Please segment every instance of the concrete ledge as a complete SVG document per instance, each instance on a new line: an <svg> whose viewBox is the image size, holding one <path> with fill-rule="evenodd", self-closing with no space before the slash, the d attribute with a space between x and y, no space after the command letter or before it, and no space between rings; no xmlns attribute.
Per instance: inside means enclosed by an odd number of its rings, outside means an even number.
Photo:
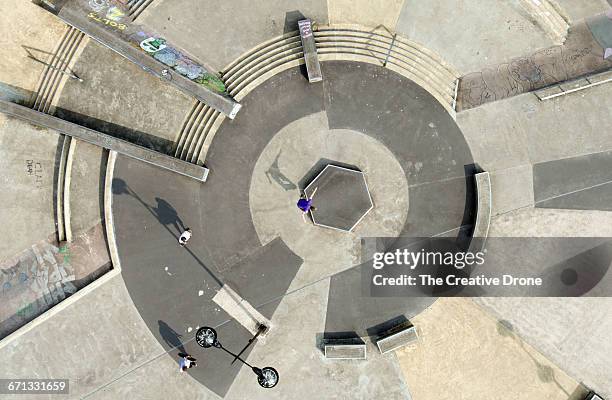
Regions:
<svg viewBox="0 0 612 400"><path fill-rule="evenodd" d="M539 90L533 91L537 98L541 101L547 100L579 91L607 83L612 83L612 70L573 80L561 82L557 84Z"/></svg>
<svg viewBox="0 0 612 400"><path fill-rule="evenodd" d="M412 343L418 339L416 328L413 326L401 326L400 326L391 330L378 340L376 344L381 354L385 354Z"/></svg>
<svg viewBox="0 0 612 400"><path fill-rule="evenodd" d="M0 100L0 112L29 122L35 125L51 129L78 139L139 160L203 182L207 180L208 169L146 148L106 134L72 123L63 120L4 100Z"/></svg>
<svg viewBox="0 0 612 400"><path fill-rule="evenodd" d="M307 19L298 21L298 26L304 54L305 63L309 81L310 83L319 82L323 80L315 42L313 32L312 23L310 19Z"/></svg>
<svg viewBox="0 0 612 400"><path fill-rule="evenodd" d="M70 190L72 170L72 166L74 158L74 154L76 150L77 140L71 139L69 143L69 147L66 159L63 184L63 212L64 224L65 240L68 242L72 242L71 216L70 199Z"/></svg>
<svg viewBox="0 0 612 400"><path fill-rule="evenodd" d="M114 172L114 168L117 156L117 152L110 150L108 158L105 176L104 193L104 212L105 228L107 240L107 244L113 268L120 271L121 270L121 266L115 234L114 223L114 219L112 209L112 199L113 195L112 190L112 183Z"/></svg>
<svg viewBox="0 0 612 400"><path fill-rule="evenodd" d="M63 208L64 196L64 183L65 177L66 161L71 141L71 137L63 134L62 140L63 140L61 152L56 185L56 223L58 234L58 242L62 242L66 240L66 232L64 226L64 212Z"/></svg>
<svg viewBox="0 0 612 400"><path fill-rule="evenodd" d="M0 350L5 347L11 344L12 342L44 322L75 303L81 300L83 297L92 292L120 274L120 270L113 269L91 283L65 299L40 315L11 334L0 340Z"/></svg>
<svg viewBox="0 0 612 400"><path fill-rule="evenodd" d="M472 241L470 244L470 252L476 252L481 251L485 244L489 229L492 210L492 198L490 176L488 172L476 173L474 177L475 178L477 194L477 212L472 237Z"/></svg>
<svg viewBox="0 0 612 400"><path fill-rule="evenodd" d="M366 360L366 345L362 343L363 344L356 344L350 340L346 342L341 340L337 340L325 344L324 349L325 358L330 359L340 360L347 359L355 359Z"/></svg>
<svg viewBox="0 0 612 400"><path fill-rule="evenodd" d="M263 338L267 333L271 325L269 320L265 317L250 304L235 292L232 288L225 284L212 299L218 305L229 315L233 318L253 335L258 334L260 325L265 325L268 329L259 337Z"/></svg>
<svg viewBox="0 0 612 400"><path fill-rule="evenodd" d="M87 12L70 2L57 2L58 6L50 7L47 3L40 4L46 9L54 14L67 24L83 32L106 47L112 50L140 67L147 72L166 81L171 85L215 109L227 115L230 119L234 118L240 109L241 105L225 94L215 92L173 71L169 71L167 66L129 43L116 34L100 25L93 23L87 17ZM168 73L162 74L162 70Z"/></svg>

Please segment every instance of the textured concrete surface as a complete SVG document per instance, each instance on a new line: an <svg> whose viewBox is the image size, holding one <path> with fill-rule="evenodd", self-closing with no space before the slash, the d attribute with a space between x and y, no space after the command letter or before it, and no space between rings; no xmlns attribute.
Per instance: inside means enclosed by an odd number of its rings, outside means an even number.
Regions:
<svg viewBox="0 0 612 400"><path fill-rule="evenodd" d="M325 280L286 297L282 300L272 322L276 328L270 331L266 339L266 344L255 349L249 359L259 366L272 365L280 371L281 375L278 386L273 390L263 391L256 388L252 372L243 367L227 398L233 399L279 399L294 398L363 399L382 398L410 400L410 389L406 385L394 355L384 356L377 354L375 346L368 342L368 360L325 360L320 344L320 336L325 326L324 314L329 280Z"/></svg>
<svg viewBox="0 0 612 400"><path fill-rule="evenodd" d="M521 399L582 400L587 392L573 379L526 343L503 323L484 312L469 299L441 299L411 321L416 325L419 336L417 343L397 352L398 359L414 399Z"/></svg>
<svg viewBox="0 0 612 400"><path fill-rule="evenodd" d="M354 1L348 0L328 0L329 20L331 24L344 23L356 24L374 28L381 26L381 25L392 31L394 30L401 11L404 0L375 0L377 1L365 0Z"/></svg>
<svg viewBox="0 0 612 400"><path fill-rule="evenodd" d="M504 63L490 66L479 72L474 72L461 77L457 98L457 110L463 110L479 106L485 103L499 100L590 74L604 71L612 67L612 60L604 60L604 50L612 45L612 21L605 15L599 15L576 24L572 26L564 44L543 49L531 54L521 56Z"/></svg>
<svg viewBox="0 0 612 400"><path fill-rule="evenodd" d="M403 170L391 152L379 142L361 133L346 129L329 130L326 114L322 112L299 119L281 129L262 151L253 170L249 197L252 219L260 241L265 244L279 236L304 262L291 286L297 288L360 263L360 237L371 236L397 236L403 227L408 211L408 184ZM354 165L367 173L370 192L376 205L352 233L324 229L304 222L295 204L300 195L299 190L327 160Z"/></svg>
<svg viewBox="0 0 612 400"><path fill-rule="evenodd" d="M77 235L82 232L86 231L103 222L104 214L103 195L104 197L104 180L106 169L106 161L108 157L108 152L101 148L82 141L77 141L72 165L70 181L70 205L71 213L70 224L73 235Z"/></svg>
<svg viewBox="0 0 612 400"><path fill-rule="evenodd" d="M45 240L34 243L14 257L0 261L0 285L2 289L0 296L0 339L5 337L84 287L110 269L110 263L104 233L100 223L87 231L81 232L69 243L58 243L55 233Z"/></svg>
<svg viewBox="0 0 612 400"><path fill-rule="evenodd" d="M604 128L608 123L607 110L612 106L608 93L609 89L603 85L541 103L534 95L526 94L458 113L457 122L462 130L478 164L485 170L492 172L493 192L493 206L495 214L530 205L534 202L534 192L544 193L553 182L556 186L556 195L588 187L587 183L600 184L610 180L607 167L596 171L593 163L611 148L612 138L610 131ZM573 201L584 204L583 208L602 207L608 197L605 187L595 187L593 192L604 190L600 194L583 194L591 197L591 202ZM595 174L586 181L579 178L572 185L565 177L581 173L573 168L579 160L588 167L588 175ZM548 163L555 168L548 168L546 180L533 181L533 170L539 163ZM541 195L536 199L540 200L548 196Z"/></svg>
<svg viewBox="0 0 612 400"><path fill-rule="evenodd" d="M297 30L297 21L305 16L321 24L328 24L327 5L326 0L297 1L293 0L278 0L255 3L248 0L241 0L230 3L220 0L211 1L204 3L194 2L190 0L174 0L170 1L155 1L139 18L139 22L165 36L168 40L189 52L194 56L211 65L215 70L220 71L232 61L248 50L263 42L287 32Z"/></svg>
<svg viewBox="0 0 612 400"><path fill-rule="evenodd" d="M570 22L575 22L581 19L589 17L599 13L607 11L611 8L610 2L605 0L584 0L580 1L570 0L553 0L560 6L562 14L568 17Z"/></svg>
<svg viewBox="0 0 612 400"><path fill-rule="evenodd" d="M612 237L612 212L592 210L568 210L533 208L525 208L509 212L492 219L489 235L503 237Z"/></svg>
<svg viewBox="0 0 612 400"><path fill-rule="evenodd" d="M57 105L56 116L61 118L132 142L165 153L170 153L184 117L192 105L193 100L180 92L141 70L136 66L117 54L94 41L89 41L75 65L74 69L85 82L71 80L66 83Z"/></svg>
<svg viewBox="0 0 612 400"><path fill-rule="evenodd" d="M610 298L517 298L483 298L476 301L500 320L504 325L573 378L599 393L604 398L612 397L612 372L609 362L612 352L612 346L610 340L612 302Z"/></svg>
<svg viewBox="0 0 612 400"><path fill-rule="evenodd" d="M510 58L528 54L540 48L551 46L552 42L540 28L536 26L517 1L494 0L485 6L478 0L465 0L458 2L439 0L424 2L417 0L406 0L395 29L410 39L414 40L435 51L463 74L479 70L482 66L500 63Z"/></svg>
<svg viewBox="0 0 612 400"><path fill-rule="evenodd" d="M61 148L60 135L45 129L40 129L29 124L2 114L0 118L0 151L2 155L0 159L3 187L12 189L0 191L3 206L0 210L0 216L3 226L0 248L0 259L9 258L38 241L45 240L56 231L55 222L55 179Z"/></svg>
<svg viewBox="0 0 612 400"><path fill-rule="evenodd" d="M37 59L47 63L51 58L56 46L67 28L63 23L31 2L18 0L5 0L3 10L0 16L0 46L6 54L0 60L0 89L5 85L10 85L17 89L21 89L35 93L41 74L46 66L28 57L28 52ZM8 97L12 101L18 100L22 101L29 100L26 91L23 95ZM0 94L0 98L5 98L4 95Z"/></svg>
<svg viewBox="0 0 612 400"><path fill-rule="evenodd" d="M60 377L70 379L70 396L42 395L31 396L39 399L116 398L126 393L143 398L171 397L178 388L188 397L201 399L216 398L207 394L207 390L186 374L179 374L177 360L165 355L164 350L150 334L132 303L121 277L117 276L76 303L14 341L0 350L0 376L8 378L39 377ZM103 387L116 379L121 379L119 384ZM79 363L74 360L88 360L84 363ZM133 370L147 372L141 375Z"/></svg>

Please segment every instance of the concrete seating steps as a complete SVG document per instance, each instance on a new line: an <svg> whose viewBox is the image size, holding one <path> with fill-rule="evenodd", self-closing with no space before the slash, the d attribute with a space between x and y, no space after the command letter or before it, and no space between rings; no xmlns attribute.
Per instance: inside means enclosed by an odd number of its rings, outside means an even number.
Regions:
<svg viewBox="0 0 612 400"><path fill-rule="evenodd" d="M129 12L129 16L131 16L133 21L134 20L154 1L152 0L129 0L127 4Z"/></svg>
<svg viewBox="0 0 612 400"><path fill-rule="evenodd" d="M391 64L406 75L415 78L428 89L434 92L450 107L454 102L456 80L459 74L443 63L441 59L417 44L389 33L385 34L357 29L325 27L314 32L319 54L356 54L362 57L372 58L371 62ZM259 46L250 53L231 64L222 75L230 93L234 97L258 77L273 69L300 58L302 54L298 31Z"/></svg>
<svg viewBox="0 0 612 400"><path fill-rule="evenodd" d="M72 27L67 27L66 31L45 68L32 103L32 108L45 113L49 113L51 106L61 84L62 80L68 78L60 71L69 72L69 66L75 54L85 35L78 30Z"/></svg>
<svg viewBox="0 0 612 400"><path fill-rule="evenodd" d="M382 65L386 63L386 67L415 81L433 95L449 112L454 113L456 86L459 73L445 63L438 55L414 42L384 30L367 30L362 27L351 25L338 25L334 26L322 26L314 31L315 40L320 60L354 60ZM226 86L229 94L238 101L261 82L279 72L303 64L303 51L299 34L297 30L258 45L228 65L220 75ZM187 118L180 132L175 151L175 156L187 161L203 164L208 148L216 130L225 117L203 105L196 103Z"/></svg>
<svg viewBox="0 0 612 400"><path fill-rule="evenodd" d="M187 118L182 126L174 153L175 157L186 161L203 165L203 159L200 152L207 150L212 138L208 136L214 126L218 125L217 121L224 119L222 114L201 102L196 102ZM202 157L202 161L197 161Z"/></svg>
<svg viewBox="0 0 612 400"><path fill-rule="evenodd" d="M569 28L569 24L549 0L521 0L521 3L526 10L537 20L541 23L542 27L547 33L556 43L561 44L564 42Z"/></svg>

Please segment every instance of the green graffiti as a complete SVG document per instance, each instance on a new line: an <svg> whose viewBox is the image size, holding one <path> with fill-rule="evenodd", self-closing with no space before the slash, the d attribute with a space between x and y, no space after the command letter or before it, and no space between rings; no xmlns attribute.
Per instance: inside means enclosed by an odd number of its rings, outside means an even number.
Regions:
<svg viewBox="0 0 612 400"><path fill-rule="evenodd" d="M62 245L59 249L59 253L62 254L63 254L63 262L67 264L70 264L71 256L70 251L68 247L68 245Z"/></svg>
<svg viewBox="0 0 612 400"><path fill-rule="evenodd" d="M16 315L22 318L25 318L27 315L32 313L33 312L33 308L32 303L29 304L19 309L16 313Z"/></svg>
<svg viewBox="0 0 612 400"><path fill-rule="evenodd" d="M210 89L219 93L223 93L227 90L224 84L218 77L213 74L209 73L205 73L200 77L198 77L195 81Z"/></svg>

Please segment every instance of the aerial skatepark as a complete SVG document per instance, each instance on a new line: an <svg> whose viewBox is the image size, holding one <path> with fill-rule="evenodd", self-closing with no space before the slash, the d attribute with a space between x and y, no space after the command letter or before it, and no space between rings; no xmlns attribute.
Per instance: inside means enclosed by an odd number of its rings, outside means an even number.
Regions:
<svg viewBox="0 0 612 400"><path fill-rule="evenodd" d="M70 384L66 393L11 393L0 386L0 398L159 399L178 395L195 399L296 398L349 399L544 399L575 400L612 398L612 299L612 129L612 6L607 0L419 1L403 0L367 1L326 0L199 3L192 0L11 0L2 17L4 58L0 63L0 125L4 239L0 248L0 380L65 379ZM479 276L476 287L373 287L372 273L394 282L406 269L378 268L375 262L402 249L422 249L424 243L456 252L488 253L489 264L454 271L462 283ZM198 367L179 372L179 353L195 356ZM279 374L272 384L262 384L261 367L272 367ZM303 214L295 205L303 195L316 207ZM187 227L194 235L183 248L177 240ZM487 285L494 276L510 277L497 288ZM404 282L418 278L419 268L402 276ZM447 276L437 264L435 277L448 284ZM514 285L544 281L541 288ZM199 336L205 327L215 338Z"/></svg>

